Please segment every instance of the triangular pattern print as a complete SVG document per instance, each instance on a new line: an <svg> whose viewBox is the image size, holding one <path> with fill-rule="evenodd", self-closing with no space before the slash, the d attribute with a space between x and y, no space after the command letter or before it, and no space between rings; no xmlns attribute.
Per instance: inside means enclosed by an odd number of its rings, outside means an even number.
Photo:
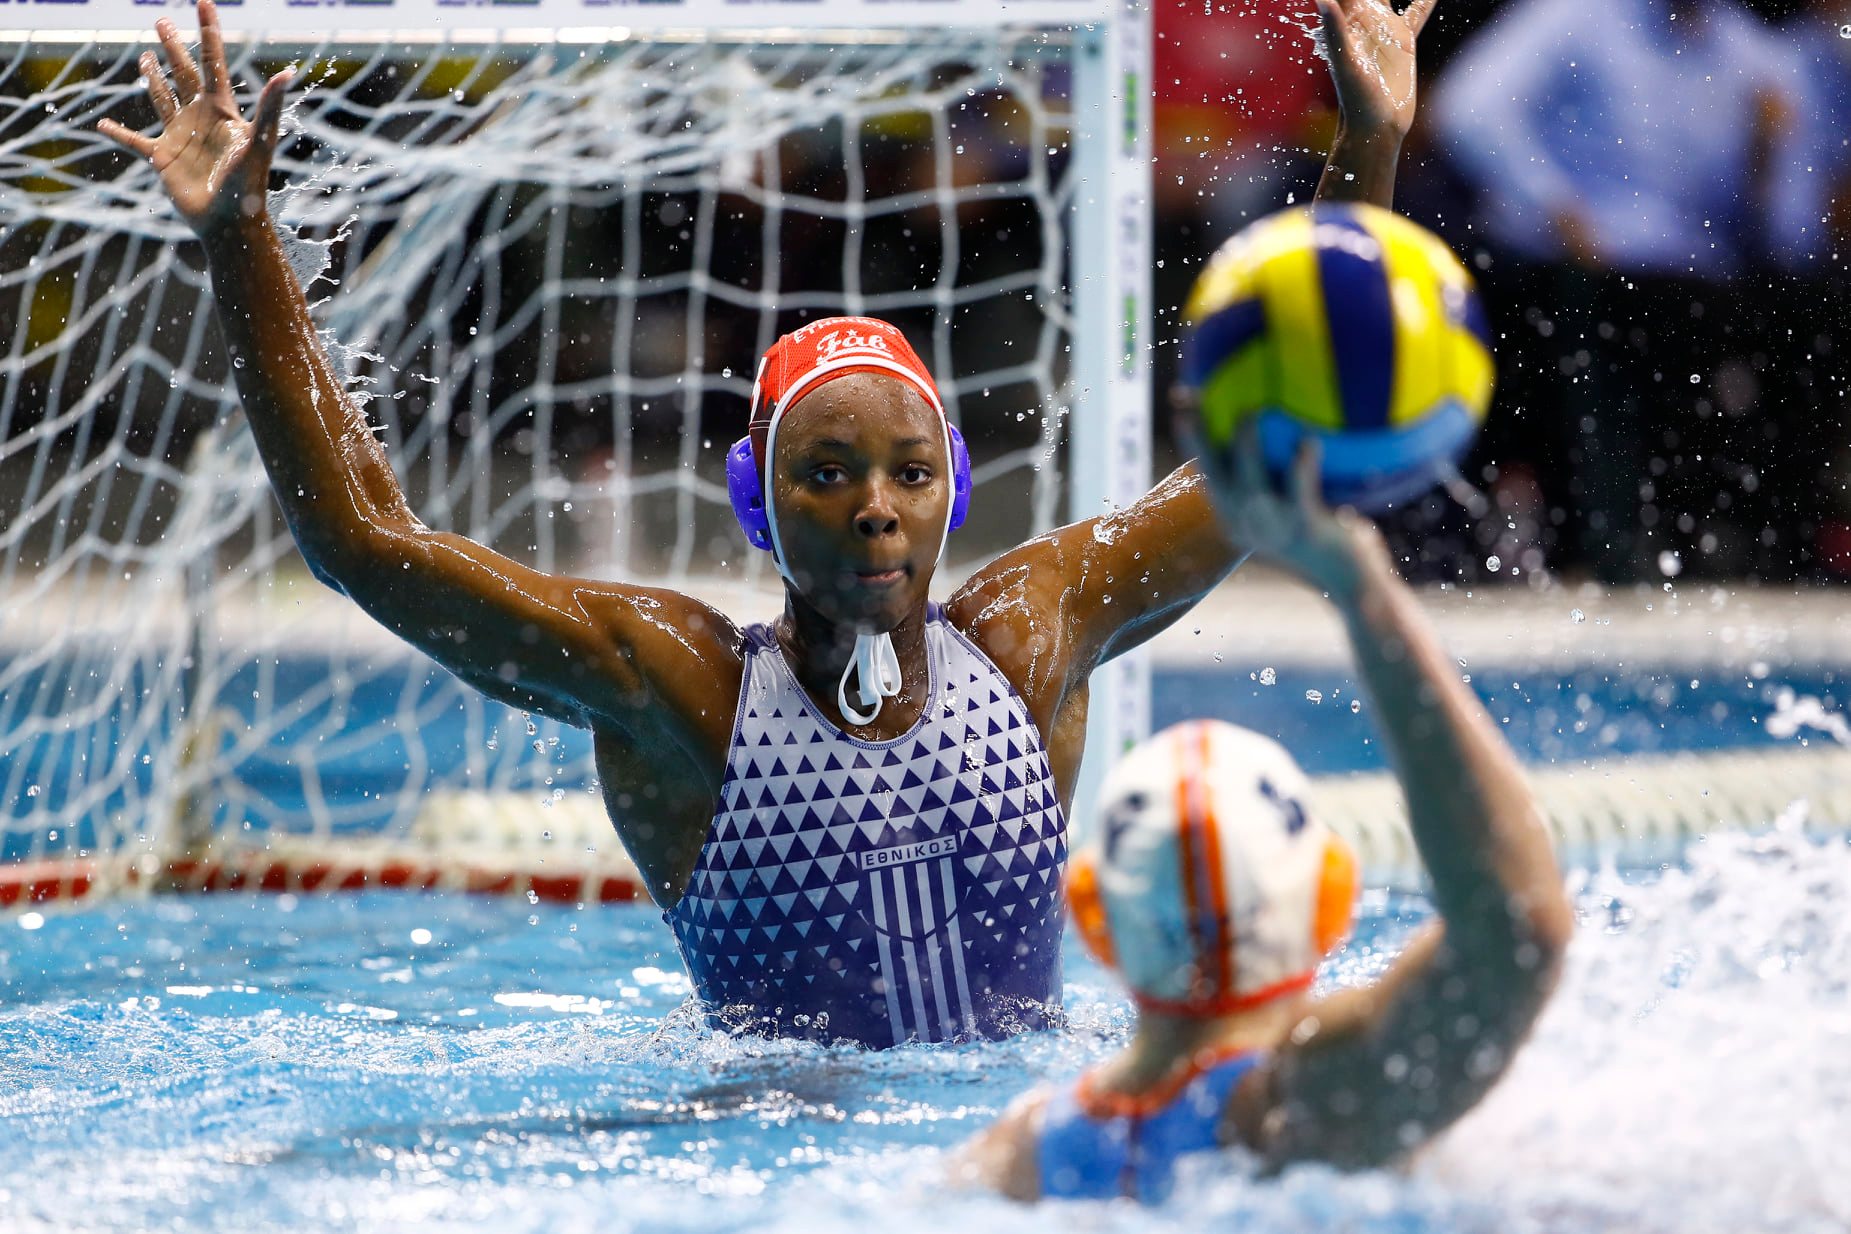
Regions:
<svg viewBox="0 0 1851 1234"><path fill-rule="evenodd" d="M850 1040L873 1046L999 1034L1047 1020L1060 999L1061 883L1067 851L1066 828L1043 744L1021 701L993 665L935 613L926 630L934 690L916 729L890 743L860 743L825 722L804 696L766 628L754 627L737 728L712 828L684 898L667 914L698 992L716 1026L755 1032Z"/></svg>

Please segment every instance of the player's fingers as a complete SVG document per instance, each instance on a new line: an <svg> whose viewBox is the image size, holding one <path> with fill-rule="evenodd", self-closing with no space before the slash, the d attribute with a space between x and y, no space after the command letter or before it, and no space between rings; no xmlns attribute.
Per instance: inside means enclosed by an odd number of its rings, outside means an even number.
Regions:
<svg viewBox="0 0 1851 1234"><path fill-rule="evenodd" d="M1257 420L1250 419L1239 427L1234 441L1233 478L1237 489L1243 497L1250 498L1268 492L1269 484L1261 447Z"/></svg>
<svg viewBox="0 0 1851 1234"><path fill-rule="evenodd" d="M200 52L204 75L204 90L209 93L229 90L229 78L227 70L225 50L215 6L211 0L199 0L197 8L200 32Z"/></svg>
<svg viewBox="0 0 1851 1234"><path fill-rule="evenodd" d="M162 46L166 53L179 103L185 105L200 93L201 86L198 67L181 40L177 26L169 19L164 17L156 22L156 31Z"/></svg>
<svg viewBox="0 0 1851 1234"><path fill-rule="evenodd" d="M1308 516L1315 515L1323 505L1321 489L1321 448L1317 438L1307 436L1299 444L1293 462L1291 480L1291 495L1301 514Z"/></svg>
<svg viewBox="0 0 1851 1234"><path fill-rule="evenodd" d="M1347 51L1347 28L1345 24L1346 13L1337 0L1317 0L1315 5L1320 17L1321 31L1326 41L1325 45L1333 61L1340 59Z"/></svg>
<svg viewBox="0 0 1851 1234"><path fill-rule="evenodd" d="M139 58L138 66L146 81L150 99L163 122L169 121L177 111L179 106L172 89L160 67L158 59L152 51L144 51Z"/></svg>
<svg viewBox="0 0 1851 1234"><path fill-rule="evenodd" d="M156 144L153 139L128 128L112 119L104 119L98 123L98 129L103 135L130 150L144 157L151 157Z"/></svg>
<svg viewBox="0 0 1851 1234"><path fill-rule="evenodd" d="M1413 0L1403 15L1407 21L1414 36L1418 38L1438 4L1438 0Z"/></svg>
<svg viewBox="0 0 1851 1234"><path fill-rule="evenodd" d="M287 88L294 75L294 67L287 67L270 78L263 88L256 107L255 122L257 141L267 156L273 152L277 141Z"/></svg>

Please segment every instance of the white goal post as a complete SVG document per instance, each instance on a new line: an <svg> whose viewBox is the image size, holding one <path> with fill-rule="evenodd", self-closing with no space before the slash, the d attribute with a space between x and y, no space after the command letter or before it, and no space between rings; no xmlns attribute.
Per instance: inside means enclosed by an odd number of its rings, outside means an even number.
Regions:
<svg viewBox="0 0 1851 1234"><path fill-rule="evenodd" d="M291 187L275 200L335 353L350 369L420 516L546 568L623 577L710 593L743 620L774 577L730 528L719 464L760 350L802 316L841 311L889 315L911 333L972 442L977 484L971 527L953 541L946 582L1025 536L1135 500L1150 476L1150 12L1144 0L535 0L520 2L221 3L239 96L284 62L301 65L277 170ZM238 415L199 257L149 172L95 134L101 117L151 124L133 64L163 13L191 34L191 4L128 0L0 0L0 794L0 863L100 862L161 859L199 839L407 834L432 792L516 795L542 806L584 786L589 760L554 725L508 719L386 640L300 571ZM1096 674L1078 816L1105 767L1148 728L1148 669L1136 653ZM365 761L390 763L397 786L386 803L351 779Z"/></svg>

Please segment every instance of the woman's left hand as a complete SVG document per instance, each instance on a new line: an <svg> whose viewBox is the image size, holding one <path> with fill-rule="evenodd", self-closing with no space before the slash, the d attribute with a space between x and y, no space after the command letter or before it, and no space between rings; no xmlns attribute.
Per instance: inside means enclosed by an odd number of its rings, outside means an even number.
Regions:
<svg viewBox="0 0 1851 1234"><path fill-rule="evenodd" d="M1406 138L1416 113L1416 41L1439 0L1414 0L1399 15L1387 0L1315 0L1338 97L1343 127L1357 136Z"/></svg>

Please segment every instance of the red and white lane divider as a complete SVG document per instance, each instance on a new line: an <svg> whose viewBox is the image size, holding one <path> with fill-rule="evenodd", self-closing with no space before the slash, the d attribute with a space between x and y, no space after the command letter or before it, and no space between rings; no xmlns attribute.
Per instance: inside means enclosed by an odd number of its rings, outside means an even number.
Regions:
<svg viewBox="0 0 1851 1234"><path fill-rule="evenodd" d="M566 871L507 860L485 862L403 845L356 854L352 846L303 842L250 851L219 851L161 862L112 862L91 858L41 861L0 866L0 909L70 902L127 891L316 893L379 888L458 891L475 894L528 895L537 900L565 903L629 902L644 896L642 881L633 869Z"/></svg>
<svg viewBox="0 0 1851 1234"><path fill-rule="evenodd" d="M384 888L524 896L555 903L612 903L646 898L642 877L621 847L600 802L587 796L543 803L525 796L435 792L428 796L408 833L402 838L273 835L263 846L217 843L183 856L164 857L148 852L106 858L89 856L0 865L0 911L142 891L315 893Z"/></svg>

